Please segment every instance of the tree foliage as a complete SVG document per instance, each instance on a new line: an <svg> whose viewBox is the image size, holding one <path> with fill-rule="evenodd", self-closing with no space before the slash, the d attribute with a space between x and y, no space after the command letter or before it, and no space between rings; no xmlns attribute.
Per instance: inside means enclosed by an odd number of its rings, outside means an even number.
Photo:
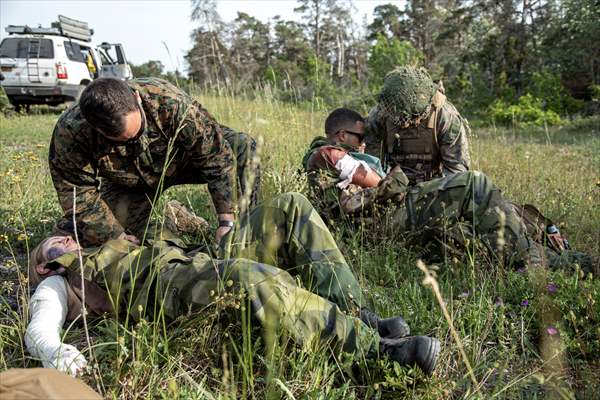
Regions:
<svg viewBox="0 0 600 400"><path fill-rule="evenodd" d="M434 78L443 80L449 96L467 114L490 115L490 110L502 106L518 105L521 97L527 95L536 100L527 104L562 115L570 115L581 110L585 102L592 101L594 87L600 83L600 8L595 0L409 0L402 5L388 4L374 6L372 22L357 21L352 3L348 0L298 0L295 10L301 22L285 20L279 17L264 22L244 12L228 23L223 22L217 12L215 0L192 0L192 18L200 24L192 34L193 46L187 55L190 77L200 84L209 86L226 85L234 89L268 86L272 92L285 99L320 101L333 106L350 99L359 106L370 106L386 72L401 64L418 64L427 67Z"/></svg>

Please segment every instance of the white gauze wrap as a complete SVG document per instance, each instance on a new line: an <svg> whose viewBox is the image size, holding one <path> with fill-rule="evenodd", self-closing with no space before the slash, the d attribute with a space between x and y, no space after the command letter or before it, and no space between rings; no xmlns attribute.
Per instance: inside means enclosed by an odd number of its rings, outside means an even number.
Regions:
<svg viewBox="0 0 600 400"><path fill-rule="evenodd" d="M68 312L68 298L65 278L58 276L52 276L45 279L39 284L30 300L29 307L31 318L25 334L25 342L28 350L31 355L40 359L45 368L54 368L60 371L69 373L74 376L85 368L87 361L75 346L62 343L60 333Z"/></svg>
<svg viewBox="0 0 600 400"><path fill-rule="evenodd" d="M352 181L354 175L360 166L362 165L364 169L368 171L370 168L368 164L364 161L358 160L347 154L340 159L336 162L335 167L340 173L340 177L341 181L336 185L341 189L345 189Z"/></svg>

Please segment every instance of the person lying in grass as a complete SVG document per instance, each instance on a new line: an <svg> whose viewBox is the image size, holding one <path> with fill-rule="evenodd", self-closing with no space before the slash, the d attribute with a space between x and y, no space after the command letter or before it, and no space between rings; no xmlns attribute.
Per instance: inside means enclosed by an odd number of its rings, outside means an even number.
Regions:
<svg viewBox="0 0 600 400"><path fill-rule="evenodd" d="M25 341L29 352L42 361L43 365L76 374L86 365L85 357L73 346L61 342L60 329L64 322L79 317L84 304L90 315L108 313L122 320L129 316L134 319L171 320L214 304L218 297L236 296L249 307L254 318L264 330L290 336L298 345L306 345L317 340L331 347L334 355L340 352L354 353L357 358L388 356L402 365L417 366L429 375L433 372L440 349L439 340L425 336L409 336L409 327L401 317L382 319L368 309L359 285L325 224L307 199L300 194L288 193L253 209L251 213L220 242L219 259L197 249L188 253L173 242L157 240L148 245L138 246L127 240L111 240L100 247L83 249L70 236L53 236L44 240L32 251L29 268L31 282L38 285L30 303L31 320L26 330Z"/></svg>
<svg viewBox="0 0 600 400"><path fill-rule="evenodd" d="M490 256L496 260L519 267L527 265L549 265L553 267L563 267L578 263L585 272L599 273L598 260L582 253L566 249L566 243L560 235L551 236L554 241L545 242L546 246L541 246L533 240L524 223L523 216L525 210L520 210L502 196L500 189L483 173L476 171L460 172L412 186L400 166L396 166L386 174L377 158L363 153L364 147L365 122L361 115L352 110L341 108L333 111L325 121L325 137L315 138L303 160L304 167L307 172L313 201L326 220L338 223L342 216L362 219L373 218L377 221L373 225L387 237L395 238L401 235L433 254L449 249L445 244L450 243L463 250L467 242L477 236L489 251ZM538 222L544 219L540 213Z"/></svg>

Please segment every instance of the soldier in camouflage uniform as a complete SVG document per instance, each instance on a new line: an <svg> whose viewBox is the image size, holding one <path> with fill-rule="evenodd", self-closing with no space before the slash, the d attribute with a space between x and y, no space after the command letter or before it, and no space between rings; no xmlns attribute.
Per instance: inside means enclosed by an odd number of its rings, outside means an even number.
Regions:
<svg viewBox="0 0 600 400"><path fill-rule="evenodd" d="M220 125L198 102L170 83L156 78L139 78L126 83L115 79L103 78L94 81L86 87L79 101L61 115L53 132L49 154L50 171L65 217L57 224L60 231L73 232L73 188L76 188L75 209L76 226L82 242L86 245L98 245L110 239L127 238L136 242L145 234L153 203L162 191L173 185L195 183L207 183L220 222L216 237L223 237L233 222L238 193L251 192L256 200L259 183L258 169L249 174L255 149L255 141L247 135ZM253 188L246 188L247 177L251 174L255 178ZM240 189L236 190L236 166Z"/></svg>
<svg viewBox="0 0 600 400"><path fill-rule="evenodd" d="M10 102L3 87L3 86L0 85L0 113L2 113L6 116L10 116L10 115L14 114L15 110L13 105ZM0 81L4 81L4 76L0 71Z"/></svg>
<svg viewBox="0 0 600 400"><path fill-rule="evenodd" d="M362 306L364 300L358 284L323 221L302 195L292 193L283 195L253 210L239 227L230 231L221 243L220 252L227 259L216 259L198 249L187 253L173 242L155 241L151 247L137 246L126 240L110 240L100 248L83 250L83 273L85 280L82 286L76 243L68 237L49 237L31 253L30 272L33 283L44 282L58 274L66 278L68 311L62 321L76 317L81 311L81 287L85 287L87 309L98 314L108 312L117 316L127 313L138 319L143 316L154 319L164 316L170 320L214 304L219 298L230 299L249 306L255 319L270 333L283 331L300 344L307 344L317 339L330 343L335 350L371 357L381 351L403 365L417 365L427 373L432 372L439 349L439 341L423 336L402 338L408 331L396 331L381 339L379 332L351 315ZM36 343L48 338L35 337L36 311L35 309L26 339L28 350L39 357L47 356L36 349ZM39 302L35 294L30 303L34 305Z"/></svg>
<svg viewBox="0 0 600 400"><path fill-rule="evenodd" d="M428 247L435 252L440 242L452 242L462 247L466 240L478 236L489 250L491 256L515 265L532 264L548 264L552 267L563 267L568 264L579 263L586 272L598 273L598 261L583 253L567 250L558 253L547 247L543 249L530 238L523 220L513 205L503 197L499 189L481 172L462 172L410 186L409 181L400 166L394 167L388 174L384 173L378 159L360 152L364 139L365 125L361 115L349 109L339 109L332 112L325 122L326 137L316 137L304 159L304 167L307 172L314 202L328 221L339 221L340 217L375 219L373 225L390 237L405 236L421 247Z"/></svg>
<svg viewBox="0 0 600 400"><path fill-rule="evenodd" d="M468 170L470 161L468 146L468 137L470 130L468 123L446 98L442 83L434 83L424 68L400 67L388 74L385 78L383 88L379 96L378 104L369 112L366 123L366 152L381 159L385 171L400 165L412 184L427 181L434 178Z"/></svg>

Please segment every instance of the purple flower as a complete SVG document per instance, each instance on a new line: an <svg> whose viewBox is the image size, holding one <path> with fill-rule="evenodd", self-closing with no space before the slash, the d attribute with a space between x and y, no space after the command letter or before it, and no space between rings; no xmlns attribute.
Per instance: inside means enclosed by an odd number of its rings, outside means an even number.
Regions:
<svg viewBox="0 0 600 400"><path fill-rule="evenodd" d="M499 298L496 298L494 305L498 307L503 305L504 303L503 304L503 299L501 297L497 297Z"/></svg>
<svg viewBox="0 0 600 400"><path fill-rule="evenodd" d="M547 328L546 331L550 336L554 336L554 335L558 334L558 331L556 327L552 326L551 326Z"/></svg>
<svg viewBox="0 0 600 400"><path fill-rule="evenodd" d="M526 299L522 300L521 305L521 306L526 307L529 305L529 300Z"/></svg>
<svg viewBox="0 0 600 400"><path fill-rule="evenodd" d="M527 268L526 267L522 267L518 269L517 272L521 273L525 273L527 270Z"/></svg>
<svg viewBox="0 0 600 400"><path fill-rule="evenodd" d="M468 292L470 291L465 291L458 295L459 298L464 298L468 297L470 293Z"/></svg>
<svg viewBox="0 0 600 400"><path fill-rule="evenodd" d="M547 286L547 291L552 294L556 293L558 288L556 284L552 283L549 283Z"/></svg>

